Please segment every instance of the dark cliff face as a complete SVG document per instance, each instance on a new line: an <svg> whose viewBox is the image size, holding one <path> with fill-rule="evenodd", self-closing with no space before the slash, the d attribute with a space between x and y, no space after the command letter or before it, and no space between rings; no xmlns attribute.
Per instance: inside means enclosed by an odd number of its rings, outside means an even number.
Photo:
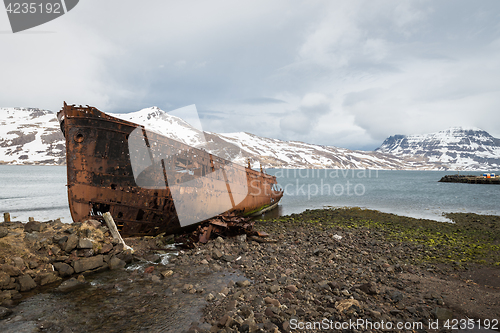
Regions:
<svg viewBox="0 0 500 333"><path fill-rule="evenodd" d="M405 144L404 141L406 137L407 136L401 135L393 135L395 136L391 136L384 140L384 141L380 147L375 150L376 151L384 152L389 151L394 148L403 144Z"/></svg>
<svg viewBox="0 0 500 333"><path fill-rule="evenodd" d="M48 114L53 114L53 112L47 110L43 110L36 108L27 108L25 109L28 113L29 111L29 117L30 115L31 119L38 118Z"/></svg>
<svg viewBox="0 0 500 333"><path fill-rule="evenodd" d="M432 162L441 161L446 166L450 168L457 168L462 165L479 164L486 168L500 166L500 139L495 138L485 131L478 129L450 128L450 129L430 134L420 135L395 135L388 138L382 144L376 151L387 153L402 157L416 157L425 158Z"/></svg>

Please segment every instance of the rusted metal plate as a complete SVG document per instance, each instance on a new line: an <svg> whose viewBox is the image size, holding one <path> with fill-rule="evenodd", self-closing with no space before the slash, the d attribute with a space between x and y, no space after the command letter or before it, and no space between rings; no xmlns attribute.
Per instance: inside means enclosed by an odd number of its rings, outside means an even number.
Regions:
<svg viewBox="0 0 500 333"><path fill-rule="evenodd" d="M213 239L215 235L227 237L245 233L251 235L260 233L253 231L254 222L248 217L235 216L234 213L226 213L215 217L201 224L195 232L191 239L195 240L197 238L200 243L205 243L212 237Z"/></svg>
<svg viewBox="0 0 500 333"><path fill-rule="evenodd" d="M206 216L208 212L231 212L221 220L225 223L237 223L239 216L249 214L276 203L281 199L284 191L275 189L276 178L267 174L237 165L206 152L146 130L140 125L110 116L94 108L70 105L65 104L58 116L66 142L68 197L71 215L75 222L91 219L102 220L102 215L109 211L113 217L122 236L156 235L164 232L170 234L179 231L183 226L179 219L178 213L180 209L191 214L189 221L198 222L213 216ZM155 163L143 170L138 177L134 177L129 146L131 137L137 133L140 138L144 138L147 150ZM180 204L178 199L175 203L173 197L187 198ZM195 202L185 207L181 204ZM197 182L196 186L185 185Z"/></svg>
<svg viewBox="0 0 500 333"><path fill-rule="evenodd" d="M214 226L210 225L202 229L199 235L199 242L204 244L207 243L210 238L213 227Z"/></svg>

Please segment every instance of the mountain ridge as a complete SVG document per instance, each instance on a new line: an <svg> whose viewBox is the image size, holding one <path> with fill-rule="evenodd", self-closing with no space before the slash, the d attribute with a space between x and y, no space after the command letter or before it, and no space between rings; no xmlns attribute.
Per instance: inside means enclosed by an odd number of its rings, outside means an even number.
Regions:
<svg viewBox="0 0 500 333"><path fill-rule="evenodd" d="M396 135L388 137L376 151L387 153L403 158L407 157L418 158L423 158L432 163L441 163L455 169L467 169L468 166L474 165L476 169L500 168L500 139L495 138L485 131L476 127L452 127L445 130L427 134L411 135Z"/></svg>
<svg viewBox="0 0 500 333"><path fill-rule="evenodd" d="M460 170L487 170L500 167L500 141L479 128L466 128L456 127L430 134L414 135L396 135L388 137L376 151L353 150L332 146L316 145L298 141L283 141L278 139L261 137L248 132L226 133L218 133L204 132L192 126L187 122L156 107L150 107L135 112L109 115L143 125L149 129L174 139L207 151L242 165L247 165L249 159L253 168L257 168L261 165L265 168L315 168L348 169L439 170L455 169ZM55 115L52 111L35 108L0 108L0 164L30 164L61 165L65 163L64 139Z"/></svg>

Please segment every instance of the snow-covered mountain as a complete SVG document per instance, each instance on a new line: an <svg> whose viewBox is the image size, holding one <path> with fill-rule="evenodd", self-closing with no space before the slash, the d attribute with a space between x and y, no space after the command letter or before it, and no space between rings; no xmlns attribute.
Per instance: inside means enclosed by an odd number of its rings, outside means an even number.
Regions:
<svg viewBox="0 0 500 333"><path fill-rule="evenodd" d="M164 135L175 140L185 143L191 146L198 146L203 145L206 141L203 132L195 128L179 117L173 116L157 107L150 107L134 112L123 114L109 114L112 116L139 124L143 125L150 130Z"/></svg>
<svg viewBox="0 0 500 333"><path fill-rule="evenodd" d="M237 156L234 160L243 164L242 158L250 156L252 160L266 167L285 168L322 168L345 169L362 169L366 168L375 169L397 169L414 168L414 166L401 159L395 157L389 154L382 153L350 150L342 148L309 144L297 141L284 141L261 137L249 133L241 132L237 133L218 134L219 138L240 148L243 153L241 157Z"/></svg>
<svg viewBox="0 0 500 333"><path fill-rule="evenodd" d="M220 134L200 131L178 117L172 116L156 107L152 107L128 114L113 114L113 116L140 124L154 131L192 146L204 149L216 155L242 165L247 165L249 158L253 167L257 168L261 165L266 168L337 168L348 169L352 168L361 169L365 168L380 169L396 169L413 168L414 166L388 154L372 152L356 151L334 147L328 147L293 141L290 142L261 137L245 132Z"/></svg>
<svg viewBox="0 0 500 333"><path fill-rule="evenodd" d="M388 138L380 148L373 152L351 150L330 146L323 146L294 141L285 141L261 137L246 132L220 134L201 131L180 118L169 114L156 107L151 107L136 112L110 115L144 125L146 128L190 145L204 149L216 155L244 165L250 160L253 168L258 168L260 164L265 168L303 168L374 169L491 169L500 165L500 140L492 137L487 133L478 129L455 129L422 136L395 136ZM54 113L50 111L31 108L0 108L0 164L47 164L51 165L64 164L64 140Z"/></svg>
<svg viewBox="0 0 500 333"><path fill-rule="evenodd" d="M0 108L0 164L43 164L56 165L65 163L65 141L54 113L36 108Z"/></svg>
<svg viewBox="0 0 500 333"><path fill-rule="evenodd" d="M438 168L458 170L481 170L496 169L500 167L500 139L495 138L483 130L478 128L454 127L449 129L430 134L416 135L397 135L387 138L383 143L376 151L391 154L403 158L411 158L423 162L432 163Z"/></svg>

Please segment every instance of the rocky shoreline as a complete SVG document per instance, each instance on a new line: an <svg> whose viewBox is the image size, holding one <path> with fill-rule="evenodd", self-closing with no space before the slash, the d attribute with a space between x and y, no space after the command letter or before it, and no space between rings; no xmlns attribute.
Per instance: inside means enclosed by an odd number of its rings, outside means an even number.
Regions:
<svg viewBox="0 0 500 333"><path fill-rule="evenodd" d="M5 222L0 224L0 304L8 306L14 304L15 300L22 298L21 292L27 292L35 288L60 282L63 278L72 277L59 285L58 290L66 292L86 281L84 276L109 269L123 268L132 261L132 254L130 250L124 250L124 246L110 236L108 230L97 221L91 220L81 223L65 224L58 220L45 222L31 221L27 223L15 222Z"/></svg>
<svg viewBox="0 0 500 333"><path fill-rule="evenodd" d="M33 331L55 332L140 331L184 332L280 332L299 331L402 332L425 332L442 331L447 320L473 318L475 327L495 324L500 318L500 300L499 241L500 217L471 214L448 214L454 224L415 219L363 209L327 209L310 211L266 221L256 221L255 228L270 235L266 237L241 235L231 238L217 238L188 250L181 250L162 263L160 256L165 253L168 240L163 238L142 238L125 240L135 250L134 254L124 251L107 236L105 228L89 223L67 225L75 233L70 233L57 221L46 223L47 231L23 232L24 240L52 259L46 261L20 256L23 263L9 255L14 250L2 245L7 237L21 237L19 227L1 225L8 230L8 235L0 239L2 267L18 268L24 274L9 277L11 299L3 300L2 323L13 330L23 323ZM110 283L97 285L82 284L82 289L68 292L75 299L83 299L78 304L93 303L91 308L82 308L87 318L63 318L46 314L36 321L25 312L21 315L15 306L22 286L19 277L29 275L38 286L47 281L56 290L72 279L82 283L100 274L116 274ZM103 234L102 239L92 246L92 256L87 256L90 249L76 246L69 253L64 245L72 234L78 235L79 239L96 239L97 229ZM56 263L65 263L82 277L69 279L60 284L64 270L56 267ZM102 265L94 269L77 262L90 259L99 261L102 255ZM132 271L129 267L143 261L142 269ZM52 229L52 245L43 235ZM114 268L110 273L92 273ZM25 235L37 234L36 241ZM93 297L84 288L92 288ZM397 323L402 323L404 329L397 329ZM103 312L108 320L102 323ZM113 257L118 265L110 264ZM123 315L129 320L122 324ZM146 303L149 311L142 311ZM40 264L31 266L31 260ZM434 326L439 320L439 329Z"/></svg>
<svg viewBox="0 0 500 333"><path fill-rule="evenodd" d="M238 261L222 260L235 263L252 283L232 285L220 293L225 294L205 309L206 320L213 325L230 332L262 329L276 332L304 328L308 331L321 331L307 328L315 322L337 331L335 325L358 321L376 323L402 323L412 328L405 331L433 331L432 326L439 320L441 330L446 320L472 318L483 320L500 320L500 272L497 266L476 264L490 258L490 252L470 259L465 253L460 263L439 259L449 259L444 247L436 251L447 258L434 258L428 254L435 248L424 242L399 241L391 236L389 228L399 228L397 232L404 240L407 229L414 228L414 224L427 228L427 234L441 235L444 229L469 228L469 233L486 228L496 230L500 226L498 217L481 216L473 214L456 214L456 224L419 220L367 210L352 209L308 211L271 221L261 222L256 226L274 236L268 240L252 241L238 245L233 242L219 249L222 253L234 253L234 247L240 248ZM217 242L211 250L213 260L220 264L215 251ZM357 326L355 331L388 331L381 329L367 330ZM496 245L498 249L498 233L494 232ZM486 283L481 279L486 276L490 277Z"/></svg>

